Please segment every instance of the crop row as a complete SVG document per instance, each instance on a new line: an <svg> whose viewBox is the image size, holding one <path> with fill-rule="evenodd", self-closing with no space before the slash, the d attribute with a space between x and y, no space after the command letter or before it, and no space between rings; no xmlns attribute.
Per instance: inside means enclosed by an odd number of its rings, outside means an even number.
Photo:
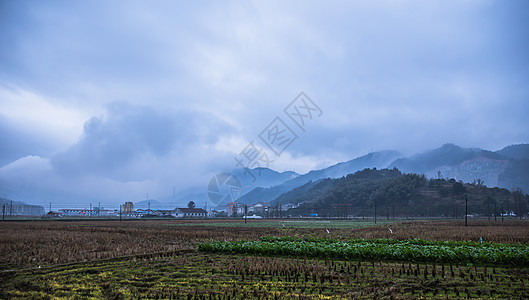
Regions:
<svg viewBox="0 0 529 300"><path fill-rule="evenodd" d="M282 238L266 237L258 241L221 241L199 244L199 250L209 252L218 252L260 255L279 255L322 258L383 260L450 263L472 263L529 266L529 244L513 244L462 242L444 242L417 240L392 240L386 239L341 241L325 239L316 239L304 240L286 237Z"/></svg>
<svg viewBox="0 0 529 300"><path fill-rule="evenodd" d="M519 243L507 244L503 243L487 242L465 241L453 241L427 240L418 238L401 240L397 239L381 238L377 239L354 239L346 240L346 242L356 244L397 244L408 245L431 246L446 246L455 247L459 246L478 247L489 247L501 249L506 247L523 248L528 246L528 244ZM338 243L343 241L336 239L311 237L303 238L288 236L264 236L259 239L262 241L270 242L283 241L300 242L304 241L320 243Z"/></svg>
<svg viewBox="0 0 529 300"><path fill-rule="evenodd" d="M525 299L529 285L528 269L499 267L404 263L365 261L344 261L300 258L221 255L191 251L170 254L126 257L109 260L71 264L67 266L55 266L34 270L28 269L2 273L0 283L0 299L62 298L123 299L228 299L234 300L249 299L414 299L460 299L464 298Z"/></svg>

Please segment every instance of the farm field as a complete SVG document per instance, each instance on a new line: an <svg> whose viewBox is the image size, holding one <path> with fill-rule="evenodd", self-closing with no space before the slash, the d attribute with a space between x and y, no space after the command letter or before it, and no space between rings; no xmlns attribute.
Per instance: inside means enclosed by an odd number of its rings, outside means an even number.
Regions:
<svg viewBox="0 0 529 300"><path fill-rule="evenodd" d="M349 224L345 221L316 223L313 229L303 223L282 227L281 221L249 220L246 226L242 221L182 220L118 221L60 221L8 222L0 224L1 275L0 282L0 298L113 298L234 299L363 299L382 298L393 299L425 298L448 299L473 298L524 299L529 289L529 267L526 262L528 257L508 263L504 261L446 261L379 257L363 258L283 253L241 253L197 251L209 244L234 244L240 240L258 242L278 242L350 243L364 239L370 244L377 244L376 239L386 244L412 244L411 239L427 245L445 245L437 241L475 241L450 244L481 248L480 236L484 246L499 243L509 249L527 248L529 241L529 222L521 221L489 222L472 220L466 228L461 221L411 221L377 224Z"/></svg>

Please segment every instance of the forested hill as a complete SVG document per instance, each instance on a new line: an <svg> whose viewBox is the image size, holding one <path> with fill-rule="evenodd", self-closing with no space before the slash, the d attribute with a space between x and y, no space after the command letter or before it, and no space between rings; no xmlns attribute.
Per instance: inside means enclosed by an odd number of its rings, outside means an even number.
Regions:
<svg viewBox="0 0 529 300"><path fill-rule="evenodd" d="M526 215L529 196L525 195L520 191L511 192L502 188L489 188L479 182L467 184L451 179L428 179L423 175L401 173L397 168L393 169L367 169L336 179L326 179L314 182L310 182L278 197L274 204L285 205L289 203L298 206L289 210L288 214L295 216L317 214L321 216L341 217L346 216L372 216L376 207L378 216L387 217L430 217L434 216L445 217L460 217L464 215L465 203L467 197L469 208L468 213L474 216L484 216L493 215L495 207L499 216L503 204L503 213L511 211L518 215Z"/></svg>

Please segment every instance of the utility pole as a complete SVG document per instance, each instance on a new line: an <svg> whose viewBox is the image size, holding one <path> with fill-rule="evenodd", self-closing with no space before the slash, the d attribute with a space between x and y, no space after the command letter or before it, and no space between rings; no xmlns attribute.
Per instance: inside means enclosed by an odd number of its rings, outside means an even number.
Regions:
<svg viewBox="0 0 529 300"><path fill-rule="evenodd" d="M392 207L392 219L395 220L395 199L393 196Z"/></svg>
<svg viewBox="0 0 529 300"><path fill-rule="evenodd" d="M12 210L13 202L11 199L10 204L10 218L12 218Z"/></svg>
<svg viewBox="0 0 529 300"><path fill-rule="evenodd" d="M53 211L52 210L52 203L50 202L49 212Z"/></svg>
<svg viewBox="0 0 529 300"><path fill-rule="evenodd" d="M244 220L245 224L247 223L247 219L248 209L247 204L244 204Z"/></svg>
<svg viewBox="0 0 529 300"><path fill-rule="evenodd" d="M98 217L102 216L101 215L101 206L99 201L98 203Z"/></svg>
<svg viewBox="0 0 529 300"><path fill-rule="evenodd" d="M376 225L377 221L377 207L375 202L374 207L374 222Z"/></svg>
<svg viewBox="0 0 529 300"><path fill-rule="evenodd" d="M89 218L91 218L92 214L92 203L90 203Z"/></svg>
<svg viewBox="0 0 529 300"><path fill-rule="evenodd" d="M465 227L467 226L468 212L468 199L469 198L465 197Z"/></svg>
<svg viewBox="0 0 529 300"><path fill-rule="evenodd" d="M120 205L120 214L119 212L120 219L120 223L122 220L122 205Z"/></svg>
<svg viewBox="0 0 529 300"><path fill-rule="evenodd" d="M497 220L497 203L495 203L494 206L494 219L496 223Z"/></svg>
<svg viewBox="0 0 529 300"><path fill-rule="evenodd" d="M6 220L5 219L5 204L2 205L3 208L2 221Z"/></svg>
<svg viewBox="0 0 529 300"><path fill-rule="evenodd" d="M503 202L502 204L502 215L501 213L502 219L502 223L504 220L503 207Z"/></svg>
<svg viewBox="0 0 529 300"><path fill-rule="evenodd" d="M489 222L490 220L490 212L489 208L490 202L490 197L487 196L487 214Z"/></svg>
<svg viewBox="0 0 529 300"><path fill-rule="evenodd" d="M362 205L362 219L365 220L365 207L363 202Z"/></svg>
<svg viewBox="0 0 529 300"><path fill-rule="evenodd" d="M523 209L522 204L523 198L522 200L522 195L516 195L516 197L518 200L518 215L520 215L520 220L522 219L523 215Z"/></svg>

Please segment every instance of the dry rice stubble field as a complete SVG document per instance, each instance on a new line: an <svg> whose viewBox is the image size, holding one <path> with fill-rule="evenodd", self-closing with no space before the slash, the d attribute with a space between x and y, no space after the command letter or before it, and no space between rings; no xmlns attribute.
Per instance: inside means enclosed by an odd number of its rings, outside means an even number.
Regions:
<svg viewBox="0 0 529 300"><path fill-rule="evenodd" d="M91 297L102 298L249 299L269 299L293 297L311 299L322 297L341 299L370 298L424 298L455 299L464 297L523 298L529 286L528 266L519 267L417 264L412 262L334 261L302 258L241 256L197 253L195 249L200 242L216 240L253 240L265 235L308 237L330 237L339 239L362 238L392 238L397 239L420 238L432 240L480 240L510 243L529 241L528 223L523 221L494 222L472 221L467 228L459 221L410 221L358 229L334 228L327 233L326 229L247 227L217 227L192 220L193 226L169 226L183 221L163 221L105 222L26 222L1 224L0 246L3 254L1 260L2 269L19 269L15 271L2 272L2 285L0 291L1 298Z"/></svg>

